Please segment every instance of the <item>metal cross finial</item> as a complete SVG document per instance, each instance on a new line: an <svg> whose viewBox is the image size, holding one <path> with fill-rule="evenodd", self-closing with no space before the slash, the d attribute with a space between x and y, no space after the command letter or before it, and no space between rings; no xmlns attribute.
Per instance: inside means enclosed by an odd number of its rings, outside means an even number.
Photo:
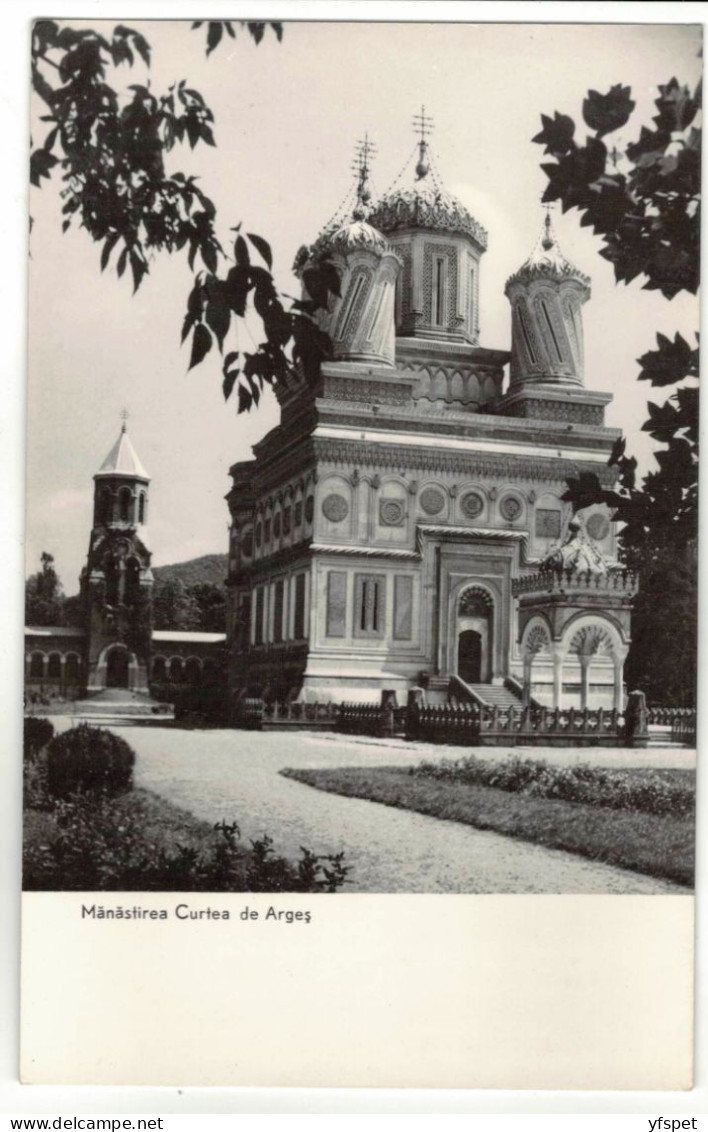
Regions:
<svg viewBox="0 0 708 1132"><path fill-rule="evenodd" d="M422 105L420 114L413 116L413 122L414 128L420 136L420 142L425 143L427 138L433 131L434 123L433 118L426 114L425 106Z"/></svg>
<svg viewBox="0 0 708 1132"><path fill-rule="evenodd" d="M370 160L376 152L376 147L369 139L367 131L361 141L357 142L355 149L355 156L352 168L357 177L357 200L354 212L355 219L364 219L367 207L371 198L371 192L369 186L369 168Z"/></svg>
<svg viewBox="0 0 708 1132"><path fill-rule="evenodd" d="M122 421L122 427L121 431L126 433L127 425L127 421L129 414L127 410L123 409L120 414Z"/></svg>
<svg viewBox="0 0 708 1132"><path fill-rule="evenodd" d="M413 122L414 128L419 134L419 159L415 171L417 180L423 179L427 174L429 170L429 163L427 155L427 150L428 144L426 139L433 132L433 119L425 113L425 105L422 105L420 114L413 116Z"/></svg>

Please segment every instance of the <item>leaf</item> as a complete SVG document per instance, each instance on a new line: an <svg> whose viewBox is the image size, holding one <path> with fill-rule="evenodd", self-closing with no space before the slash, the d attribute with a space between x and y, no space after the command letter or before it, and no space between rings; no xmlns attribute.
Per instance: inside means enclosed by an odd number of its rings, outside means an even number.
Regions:
<svg viewBox="0 0 708 1132"><path fill-rule="evenodd" d="M230 326L231 310L225 298L221 292L217 291L210 298L207 303L205 313L206 321L218 340L219 348L223 348L223 343Z"/></svg>
<svg viewBox="0 0 708 1132"><path fill-rule="evenodd" d="M122 251L119 257L117 264L117 273L120 278L123 274L126 266L128 251L128 247L125 247Z"/></svg>
<svg viewBox="0 0 708 1132"><path fill-rule="evenodd" d="M249 411L253 402L253 396L243 384L238 387L238 407L237 412L240 413Z"/></svg>
<svg viewBox="0 0 708 1132"><path fill-rule="evenodd" d="M637 360L640 367L639 380L645 380L658 387L674 384L689 376L698 377L699 350L693 350L678 331L673 342L661 333L656 334L658 349L646 353Z"/></svg>
<svg viewBox="0 0 708 1132"><path fill-rule="evenodd" d="M227 370L225 367L222 388L224 398L227 402L231 395L236 381L240 372L239 368L232 370Z"/></svg>
<svg viewBox="0 0 708 1132"><path fill-rule="evenodd" d="M188 369L190 370L200 363L204 358L211 348L213 341L212 336L209 330L202 322L196 326L193 337L191 357Z"/></svg>
<svg viewBox="0 0 708 1132"><path fill-rule="evenodd" d="M543 129L531 139L533 143L545 145L545 153L560 155L567 153L575 146L574 139L575 124L572 118L555 112L553 120L544 114L541 115Z"/></svg>
<svg viewBox="0 0 708 1132"><path fill-rule="evenodd" d="M222 39L223 29L221 22L217 21L209 21L208 25L207 40L207 57L216 48Z"/></svg>
<svg viewBox="0 0 708 1132"><path fill-rule="evenodd" d="M272 252L269 243L261 237L252 233L247 233L247 238L253 245L260 254L270 270L272 268Z"/></svg>
<svg viewBox="0 0 708 1132"><path fill-rule="evenodd" d="M245 239L239 234L236 239L234 247L236 264L240 266L248 266L250 263L250 258L247 245Z"/></svg>
<svg viewBox="0 0 708 1132"><path fill-rule="evenodd" d="M111 252L120 238L119 233L113 232L106 238L102 252L100 262L101 271L105 270L109 260Z"/></svg>
<svg viewBox="0 0 708 1132"><path fill-rule="evenodd" d="M200 246L201 257L209 271L216 274L218 264L216 248L211 240L203 240Z"/></svg>
<svg viewBox="0 0 708 1132"><path fill-rule="evenodd" d="M592 129L596 131L598 139L620 128L628 121L636 104L631 97L631 87L615 84L605 96L594 90L590 90L583 104L583 117L587 125Z"/></svg>

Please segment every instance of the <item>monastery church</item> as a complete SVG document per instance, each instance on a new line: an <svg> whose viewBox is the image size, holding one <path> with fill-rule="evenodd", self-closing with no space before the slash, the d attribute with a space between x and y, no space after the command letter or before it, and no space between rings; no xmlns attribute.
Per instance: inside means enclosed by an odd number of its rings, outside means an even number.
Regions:
<svg viewBox="0 0 708 1132"><path fill-rule="evenodd" d="M550 707L624 708L623 666L629 645L631 604L636 584L616 559L616 534L607 507L594 506L574 515L562 499L568 477L592 471L609 487L616 475L606 462L620 432L603 424L610 395L584 388L583 307L590 297L590 280L562 254L548 214L532 253L505 284L511 323L511 352L480 345L479 299L488 233L444 187L432 161L423 115L415 169L376 201L369 187L370 145L361 145L354 199L296 259L295 272L304 283L308 267L326 258L338 268L342 289L320 321L333 346L316 387L296 375L276 387L281 423L253 447L253 458L233 464L229 494L228 635L150 632L149 606L152 583L147 537L149 479L124 429L96 476L93 529L81 585L86 615L83 629L27 629L27 686L60 687L68 694L90 695L112 685L147 694L152 682L198 680L225 663L230 702L254 695L276 700L380 702L382 692L395 692L400 704L417 687L429 703L440 703L462 691L490 705L534 703Z"/></svg>

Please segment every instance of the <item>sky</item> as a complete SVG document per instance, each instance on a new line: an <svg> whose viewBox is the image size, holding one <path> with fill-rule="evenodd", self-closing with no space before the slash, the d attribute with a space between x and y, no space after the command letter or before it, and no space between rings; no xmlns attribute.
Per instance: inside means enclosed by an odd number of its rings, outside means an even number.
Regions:
<svg viewBox="0 0 708 1132"><path fill-rule="evenodd" d="M675 25L593 25L286 22L282 44L270 32L258 47L244 34L225 40L207 60L203 36L186 21L130 21L152 45L151 83L156 92L181 77L202 93L215 114L216 148L175 149L169 167L200 176L203 189L216 202L223 241L236 223L267 238L274 249L276 281L290 295L298 290L290 269L297 247L314 239L350 189L353 146L366 130L378 148L373 168L374 188L383 193L398 174L416 143L411 121L423 102L435 125L431 145L442 181L489 231L489 248L481 263L481 346L504 349L510 346L510 315L503 284L530 253L542 224L543 151L530 140L540 127L540 115L558 110L580 122L582 101L589 88L605 91L614 83L629 84L638 107L618 143L631 141L651 118L658 85L674 76L693 85L699 76L700 28ZM152 477L149 540L155 566L227 549L229 464L248 457L251 445L278 422L277 406L272 395L253 413L241 417L222 399L220 361L215 353L188 374L188 347L179 348L180 329L191 278L184 258L162 256L134 297L130 280L99 270L100 248L80 229L62 236L58 184L32 190L27 413L27 571L37 570L42 550L52 553L67 593L75 592L88 544L94 475L117 437L125 408L131 440ZM652 441L640 431L648 397L660 402L668 393L637 383L637 358L653 346L656 331L692 338L698 323L697 300L684 294L669 302L635 282L629 288L615 285L611 266L598 256L601 241L580 226L577 214L554 213L554 224L563 252L592 279L592 297L584 309L587 387L615 394L606 422L625 431L629 449L649 468ZM120 84L146 80L143 65L116 73ZM252 348L247 330L235 348Z"/></svg>

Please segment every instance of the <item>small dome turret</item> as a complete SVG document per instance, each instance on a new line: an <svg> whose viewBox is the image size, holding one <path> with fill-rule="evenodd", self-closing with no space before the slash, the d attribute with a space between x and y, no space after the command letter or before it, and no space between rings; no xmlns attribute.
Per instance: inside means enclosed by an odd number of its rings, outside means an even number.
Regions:
<svg viewBox="0 0 708 1132"><path fill-rule="evenodd" d="M324 259L331 259L340 274L340 296L334 299L329 310L320 315L319 324L332 340L332 356L335 361L365 362L393 366L395 362L394 302L396 280L402 261L386 238L370 221L369 159L373 148L367 137L359 146L356 165L357 177L356 200L348 215L334 219L325 227L311 247L301 247L293 268L306 287L306 268Z"/></svg>
<svg viewBox="0 0 708 1132"><path fill-rule="evenodd" d="M581 307L590 296L590 279L567 260L561 250L547 213L540 236L530 256L507 281L504 291L512 306L512 351L510 373L510 389L529 383L582 385L584 378L584 351Z"/></svg>
<svg viewBox="0 0 708 1132"><path fill-rule="evenodd" d="M396 332L399 336L477 345L479 340L479 261L487 246L487 233L462 203L445 188L435 166L427 139L432 129L432 121L423 110L413 121L419 136L417 161L412 168L413 154L394 184L374 205L368 219L391 243L404 261L398 289L396 311Z"/></svg>

